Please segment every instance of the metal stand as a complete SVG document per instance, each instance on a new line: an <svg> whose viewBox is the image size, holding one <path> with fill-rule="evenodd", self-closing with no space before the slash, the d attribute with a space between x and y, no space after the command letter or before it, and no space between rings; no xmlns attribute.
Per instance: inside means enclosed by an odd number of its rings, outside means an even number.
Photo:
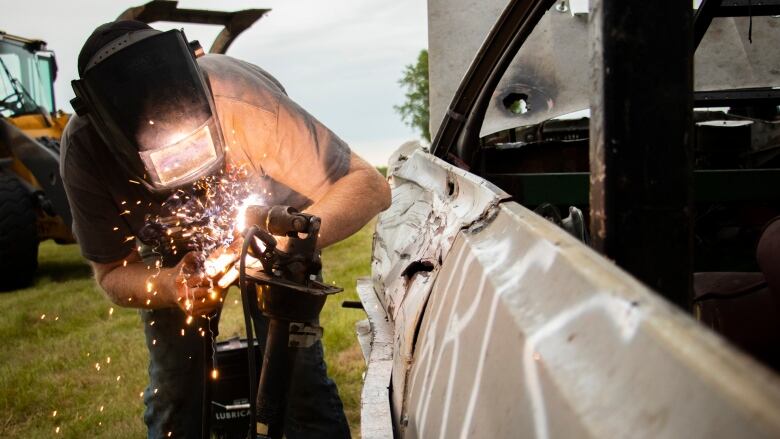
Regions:
<svg viewBox="0 0 780 439"><path fill-rule="evenodd" d="M282 438L283 432L286 404L286 397L290 382L296 351L295 349L288 348L289 332L289 324L281 320L270 319L259 383L256 405L257 422L267 427L265 434L257 431L257 438Z"/></svg>
<svg viewBox="0 0 780 439"><path fill-rule="evenodd" d="M250 309L247 297L254 297L260 311L269 321L262 367L251 419L253 434L249 436L258 439L278 439L283 437L285 414L290 381L298 350L308 348L321 338L322 330L317 324L320 313L328 295L340 292L340 288L325 285L313 279L322 270L316 245L320 225L319 218L299 212L293 208L279 206L271 208L255 206L247 209L247 224L256 224L246 233L241 259L241 283L245 315L256 314L258 309ZM247 269L245 262L249 248L262 265L262 269ZM271 235L286 236L287 247L284 252L276 248L276 239Z"/></svg>

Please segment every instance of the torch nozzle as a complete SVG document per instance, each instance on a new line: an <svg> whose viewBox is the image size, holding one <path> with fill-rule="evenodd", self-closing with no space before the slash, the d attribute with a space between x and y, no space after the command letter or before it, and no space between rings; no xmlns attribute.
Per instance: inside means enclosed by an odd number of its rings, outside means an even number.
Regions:
<svg viewBox="0 0 780 439"><path fill-rule="evenodd" d="M246 209L245 216L245 224L250 225L257 225L266 230L273 235L284 236L293 233L305 233L309 232L310 224L309 220L310 216L302 213L290 206L250 206Z"/></svg>

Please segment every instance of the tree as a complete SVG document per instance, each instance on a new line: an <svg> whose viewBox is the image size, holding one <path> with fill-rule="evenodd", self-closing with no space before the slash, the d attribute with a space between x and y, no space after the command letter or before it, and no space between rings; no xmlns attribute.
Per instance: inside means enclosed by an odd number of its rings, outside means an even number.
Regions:
<svg viewBox="0 0 780 439"><path fill-rule="evenodd" d="M402 119L407 125L420 131L423 137L429 142L431 141L429 122L429 91L428 68L428 51L424 49L419 53L416 64L409 64L404 69L402 78L397 82L406 89L404 105L394 106L394 110L400 114Z"/></svg>

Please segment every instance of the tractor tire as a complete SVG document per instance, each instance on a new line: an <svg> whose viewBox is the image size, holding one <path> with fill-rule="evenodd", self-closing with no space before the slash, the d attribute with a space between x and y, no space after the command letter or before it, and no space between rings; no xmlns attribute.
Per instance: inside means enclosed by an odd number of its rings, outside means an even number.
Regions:
<svg viewBox="0 0 780 439"><path fill-rule="evenodd" d="M0 173L0 291L9 291L26 287L32 283L38 264L38 253L37 218L33 198L29 192L14 176Z"/></svg>

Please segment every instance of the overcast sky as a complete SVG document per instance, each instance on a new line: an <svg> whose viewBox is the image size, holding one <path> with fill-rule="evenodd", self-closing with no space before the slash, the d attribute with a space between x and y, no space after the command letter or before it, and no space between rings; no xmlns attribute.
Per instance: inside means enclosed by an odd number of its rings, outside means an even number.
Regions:
<svg viewBox="0 0 780 439"><path fill-rule="evenodd" d="M290 96L349 143L356 152L374 164L385 164L390 153L405 141L420 136L402 123L392 107L403 102L403 91L397 83L404 66L415 61L419 51L427 46L426 0L220 0L181 0L178 7L229 10L269 7L272 11L243 33L228 50L228 54L261 66L282 81ZM55 88L58 107L71 111L68 101L74 96L69 81L77 77L76 62L81 45L96 26L113 19L128 7L143 4L145 0L15 0L7 1L0 17L0 30L17 35L45 40L58 57L59 73ZM198 39L207 50L220 29L216 26L183 25L189 39ZM159 22L154 26L163 30L183 26Z"/></svg>

